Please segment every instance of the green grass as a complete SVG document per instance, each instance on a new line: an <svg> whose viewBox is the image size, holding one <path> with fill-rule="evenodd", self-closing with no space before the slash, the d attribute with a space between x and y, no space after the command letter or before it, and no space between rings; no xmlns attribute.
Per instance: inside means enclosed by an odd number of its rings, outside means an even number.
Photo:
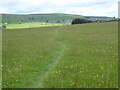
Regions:
<svg viewBox="0 0 120 90"><path fill-rule="evenodd" d="M28 22L30 23L26 23L16 24L6 24L6 29L12 29L25 28L30 28L37 27L41 27L54 26L59 26L66 25L70 25L70 23L52 23L38 22Z"/></svg>
<svg viewBox="0 0 120 90"><path fill-rule="evenodd" d="M66 26L45 27L37 28L24 29L12 30L4 30L3 33L3 52L2 56L3 60L3 77L2 75L3 83L3 88L59 88L117 88L118 86L118 40L117 36L118 32L117 26L117 22L111 22L107 23L96 23Z"/></svg>
<svg viewBox="0 0 120 90"><path fill-rule="evenodd" d="M52 13L50 14L2 14L2 23L6 23L6 22L10 24L22 22L45 22L47 21L52 22L50 21L55 22L65 20L66 21L70 21L74 19L75 18L82 18L85 16L71 14L57 13ZM29 18L33 18L34 19L29 19Z"/></svg>

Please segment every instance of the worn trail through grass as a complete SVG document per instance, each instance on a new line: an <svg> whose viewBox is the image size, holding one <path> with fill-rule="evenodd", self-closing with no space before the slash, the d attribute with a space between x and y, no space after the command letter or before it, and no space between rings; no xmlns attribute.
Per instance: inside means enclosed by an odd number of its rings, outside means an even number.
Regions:
<svg viewBox="0 0 120 90"><path fill-rule="evenodd" d="M61 58L64 54L65 51L67 47L66 43L65 43L61 41L56 41L59 43L59 47L56 51L56 53L54 57L54 59L53 57L50 61L52 62L49 63L45 69L45 72L41 75L38 77L37 76L37 80L33 83L32 82L32 87L30 84L30 87L37 88L41 88L45 85L43 85L44 83L44 79L48 77L50 72L53 70L58 63ZM57 40L56 39L58 35L59 33L59 32L62 27L58 27L60 28L56 29L54 36L55 37L51 39Z"/></svg>

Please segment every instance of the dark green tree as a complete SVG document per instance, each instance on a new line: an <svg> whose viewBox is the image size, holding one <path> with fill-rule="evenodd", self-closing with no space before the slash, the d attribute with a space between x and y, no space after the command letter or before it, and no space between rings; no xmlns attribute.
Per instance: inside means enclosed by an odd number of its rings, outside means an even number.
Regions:
<svg viewBox="0 0 120 90"><path fill-rule="evenodd" d="M57 21L57 23L60 23L60 21Z"/></svg>
<svg viewBox="0 0 120 90"><path fill-rule="evenodd" d="M74 24L80 24L87 23L91 23L92 21L84 19L79 18L75 18L72 22L71 24L73 25Z"/></svg>
<svg viewBox="0 0 120 90"><path fill-rule="evenodd" d="M7 27L4 25L2 25L2 28L5 29Z"/></svg>

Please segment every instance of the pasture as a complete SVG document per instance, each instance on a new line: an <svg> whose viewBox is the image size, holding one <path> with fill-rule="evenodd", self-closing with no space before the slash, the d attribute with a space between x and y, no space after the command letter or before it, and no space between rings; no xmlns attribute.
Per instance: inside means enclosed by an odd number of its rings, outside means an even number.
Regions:
<svg viewBox="0 0 120 90"><path fill-rule="evenodd" d="M12 29L25 28L29 28L38 27L42 27L55 26L59 26L66 25L70 25L70 23L52 23L38 22L30 22L26 23L19 23L21 24L18 23L14 24L16 23L12 24L5 24L7 30L8 29Z"/></svg>
<svg viewBox="0 0 120 90"><path fill-rule="evenodd" d="M76 25L61 26L47 27L31 28L21 29L3 30L2 35L3 40L2 45L3 45L2 49L2 58L3 68L2 72L3 76L2 77L3 81L2 82L3 88L117 88L118 86L118 29L117 22L108 22L106 23L95 23Z"/></svg>

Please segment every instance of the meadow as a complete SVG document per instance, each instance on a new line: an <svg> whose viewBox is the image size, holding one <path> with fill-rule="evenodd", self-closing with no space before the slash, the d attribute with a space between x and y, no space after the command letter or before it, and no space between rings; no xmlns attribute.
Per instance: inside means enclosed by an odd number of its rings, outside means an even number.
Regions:
<svg viewBox="0 0 120 90"><path fill-rule="evenodd" d="M117 88L118 86L118 29L117 22L107 22L103 23L94 23L86 24L61 26L33 28L19 29L3 30L2 33L2 62L3 66L2 75L3 73L2 80L3 78L2 83L3 88Z"/></svg>
<svg viewBox="0 0 120 90"><path fill-rule="evenodd" d="M70 23L52 23L38 22L29 22L25 23L18 23L6 24L2 24L6 26L6 29L12 29L25 28L29 28L38 27L42 27L55 26L59 26L66 25L70 25Z"/></svg>

